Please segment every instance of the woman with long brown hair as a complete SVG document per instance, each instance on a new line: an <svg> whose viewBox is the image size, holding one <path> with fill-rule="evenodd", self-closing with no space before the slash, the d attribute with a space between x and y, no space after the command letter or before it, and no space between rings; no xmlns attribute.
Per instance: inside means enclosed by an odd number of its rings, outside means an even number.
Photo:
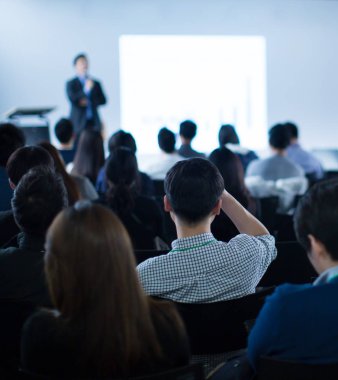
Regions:
<svg viewBox="0 0 338 380"><path fill-rule="evenodd" d="M189 350L182 322L170 304L152 300L146 296L138 281L131 243L128 234L119 219L108 209L100 205L92 205L88 202L80 202L73 207L62 211L56 218L49 229L46 240L45 270L52 301L55 307L55 311L40 311L28 320L23 331L21 353L22 368L35 373L63 376L122 378L156 372L187 364L189 359Z"/></svg>
<svg viewBox="0 0 338 380"><path fill-rule="evenodd" d="M67 191L68 197L68 201L69 205L73 205L77 201L80 199L80 194L79 189L74 179L67 173L62 157L58 151L53 145L48 142L42 142L37 145L48 151L52 157L54 162L55 170L60 174L63 179Z"/></svg>
<svg viewBox="0 0 338 380"><path fill-rule="evenodd" d="M254 215L256 214L256 204L248 189L246 187L244 181L244 170L239 157L229 149L225 147L217 148L209 155L209 160L216 165L222 176L224 181L225 189L244 207ZM211 226L211 230L216 239L227 242L232 238L239 234L239 231L225 213L222 210L220 214L216 216Z"/></svg>

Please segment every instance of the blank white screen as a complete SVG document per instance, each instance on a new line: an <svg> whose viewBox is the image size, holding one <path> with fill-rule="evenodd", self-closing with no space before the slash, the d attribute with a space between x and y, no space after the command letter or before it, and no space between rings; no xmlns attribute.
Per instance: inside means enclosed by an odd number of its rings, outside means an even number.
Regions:
<svg viewBox="0 0 338 380"><path fill-rule="evenodd" d="M178 132L180 122L186 119L193 119L198 124L198 134L193 143L194 148L207 153L218 146L218 131L221 124L229 123L235 125L241 140L241 145L260 150L266 146L267 119L266 110L266 67L265 38L260 36L189 36L125 35L120 38L121 127L135 136L140 154L151 154L157 152L157 133L161 127L166 126L174 132Z"/></svg>

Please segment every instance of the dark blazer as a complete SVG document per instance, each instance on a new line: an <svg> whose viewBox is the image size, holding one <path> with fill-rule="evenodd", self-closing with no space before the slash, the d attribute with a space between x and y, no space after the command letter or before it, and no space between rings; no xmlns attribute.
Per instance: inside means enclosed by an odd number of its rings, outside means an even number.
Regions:
<svg viewBox="0 0 338 380"><path fill-rule="evenodd" d="M44 272L44 237L40 238L27 235L21 232L18 237L18 243L19 247L11 247L4 249L0 249L0 300L23 302L28 302L34 305L41 306L48 306L51 304L45 279Z"/></svg>
<svg viewBox="0 0 338 380"><path fill-rule="evenodd" d="M17 241L16 237L20 232L20 230L16 223L14 217L13 212L10 208L10 210L0 212L0 248L3 248L17 246Z"/></svg>
<svg viewBox="0 0 338 380"><path fill-rule="evenodd" d="M296 285L286 284L278 287L271 297L267 297L265 304L258 317L250 334L248 342L248 358L255 369L261 356L267 356L282 360L288 360L314 364L336 362L338 357L338 346L337 342L338 334L338 305L336 301L338 292L338 278L329 283L318 285Z"/></svg>
<svg viewBox="0 0 338 380"><path fill-rule="evenodd" d="M77 135L85 128L87 120L86 114L87 106L80 106L80 100L87 97L83 90L83 86L81 82L77 76L67 82L66 89L67 95L71 103L71 107L70 118L72 122L74 127L74 131ZM94 80L94 85L90 93L89 97L92 109L94 123L97 130L101 130L101 123L97 109L97 107L106 103L106 98L101 87L100 82Z"/></svg>

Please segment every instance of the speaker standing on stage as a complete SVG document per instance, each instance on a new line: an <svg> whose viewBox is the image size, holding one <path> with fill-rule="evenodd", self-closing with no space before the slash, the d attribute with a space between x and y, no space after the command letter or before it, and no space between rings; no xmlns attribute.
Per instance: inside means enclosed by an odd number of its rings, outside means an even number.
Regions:
<svg viewBox="0 0 338 380"><path fill-rule="evenodd" d="M97 130L101 130L101 122L97 111L97 107L106 103L106 98L101 87L100 83L88 75L88 60L85 54L78 54L73 61L76 73L76 77L68 81L66 87L67 95L71 103L71 109L70 118L73 124L75 134L78 136L83 129L88 128Z"/></svg>

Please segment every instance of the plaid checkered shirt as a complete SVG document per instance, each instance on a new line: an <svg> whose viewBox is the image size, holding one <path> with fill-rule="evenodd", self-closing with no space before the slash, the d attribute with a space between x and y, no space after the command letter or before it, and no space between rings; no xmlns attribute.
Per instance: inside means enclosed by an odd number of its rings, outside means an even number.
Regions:
<svg viewBox="0 0 338 380"><path fill-rule="evenodd" d="M168 254L148 259L137 267L140 280L144 289L147 294L180 302L191 303L207 303L238 298L255 292L255 288L268 267L277 254L274 237L270 235L252 236L244 234L239 234L227 243L217 241L211 233L206 233L176 240L172 244L172 249Z"/></svg>

